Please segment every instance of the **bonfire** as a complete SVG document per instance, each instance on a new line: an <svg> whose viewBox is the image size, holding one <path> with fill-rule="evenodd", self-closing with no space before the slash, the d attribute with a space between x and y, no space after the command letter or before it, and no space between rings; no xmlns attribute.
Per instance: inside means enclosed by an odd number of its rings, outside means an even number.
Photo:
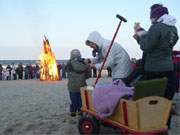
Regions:
<svg viewBox="0 0 180 135"><path fill-rule="evenodd" d="M60 80L60 73L59 75L56 59L54 53L53 53L49 42L47 38L45 36L45 39L43 41L43 48L42 52L40 56L40 80L43 81L49 80L52 81Z"/></svg>

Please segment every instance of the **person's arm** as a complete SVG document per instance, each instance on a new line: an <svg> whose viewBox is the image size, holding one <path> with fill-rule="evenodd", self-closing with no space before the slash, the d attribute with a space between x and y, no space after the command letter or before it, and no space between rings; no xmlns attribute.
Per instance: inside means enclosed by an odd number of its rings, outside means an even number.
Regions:
<svg viewBox="0 0 180 135"><path fill-rule="evenodd" d="M105 68L110 67L114 64L114 62L113 49L115 48L112 47L110 52L108 56L104 65L103 69L107 69ZM95 64L96 69L98 69L98 71L101 67L103 63L102 61L101 63L99 63ZM106 55L108 51L108 46L104 51L106 52L104 54Z"/></svg>
<svg viewBox="0 0 180 135"><path fill-rule="evenodd" d="M76 60L72 60L71 63L73 70L77 72L84 72L88 69L89 65L83 64L83 63Z"/></svg>
<svg viewBox="0 0 180 135"><path fill-rule="evenodd" d="M149 30L147 34L139 38L139 40L140 48L145 52L152 52L153 50L158 44L161 34L157 26L159 24L154 24L156 25L152 25Z"/></svg>

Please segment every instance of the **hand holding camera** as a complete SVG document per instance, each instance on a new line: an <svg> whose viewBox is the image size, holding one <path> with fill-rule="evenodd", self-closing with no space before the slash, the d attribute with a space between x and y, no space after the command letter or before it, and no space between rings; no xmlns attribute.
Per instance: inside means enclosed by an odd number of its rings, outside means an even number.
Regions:
<svg viewBox="0 0 180 135"><path fill-rule="evenodd" d="M134 39L138 41L140 37L146 34L147 33L144 28L141 27L139 22L135 22L134 26L134 30L135 34L133 35Z"/></svg>

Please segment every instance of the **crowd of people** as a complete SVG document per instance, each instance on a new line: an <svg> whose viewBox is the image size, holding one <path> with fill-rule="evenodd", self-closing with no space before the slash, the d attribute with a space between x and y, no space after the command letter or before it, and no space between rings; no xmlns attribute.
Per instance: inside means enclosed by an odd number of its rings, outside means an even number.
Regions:
<svg viewBox="0 0 180 135"><path fill-rule="evenodd" d="M19 79L21 80L26 79L24 80L31 79L38 79L39 77L39 72L40 74L39 69L40 69L38 64L34 65L30 64L23 66L25 65L20 64L16 65L12 64L13 65L2 66L0 63L0 80L19 80Z"/></svg>
<svg viewBox="0 0 180 135"><path fill-rule="evenodd" d="M40 77L40 66L37 64L30 64L24 65L20 63L20 64L17 65L13 64L5 66L5 65L0 64L0 80L22 80L35 79L39 79ZM60 78L62 79L66 79L67 77L67 70L66 63L64 62L61 64L59 64L57 65L59 74L60 74ZM96 68L92 68L91 73L91 77L97 77L97 74L98 72ZM108 76L111 76L111 70L112 69L108 68Z"/></svg>

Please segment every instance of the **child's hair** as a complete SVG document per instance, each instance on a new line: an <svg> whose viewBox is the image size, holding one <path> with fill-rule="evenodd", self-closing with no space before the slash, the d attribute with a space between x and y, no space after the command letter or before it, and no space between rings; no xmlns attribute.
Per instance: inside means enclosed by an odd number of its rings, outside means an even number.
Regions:
<svg viewBox="0 0 180 135"><path fill-rule="evenodd" d="M72 50L70 56L71 54L70 59L72 60L73 59L77 59L81 58L81 54L79 50L78 49L74 49Z"/></svg>

